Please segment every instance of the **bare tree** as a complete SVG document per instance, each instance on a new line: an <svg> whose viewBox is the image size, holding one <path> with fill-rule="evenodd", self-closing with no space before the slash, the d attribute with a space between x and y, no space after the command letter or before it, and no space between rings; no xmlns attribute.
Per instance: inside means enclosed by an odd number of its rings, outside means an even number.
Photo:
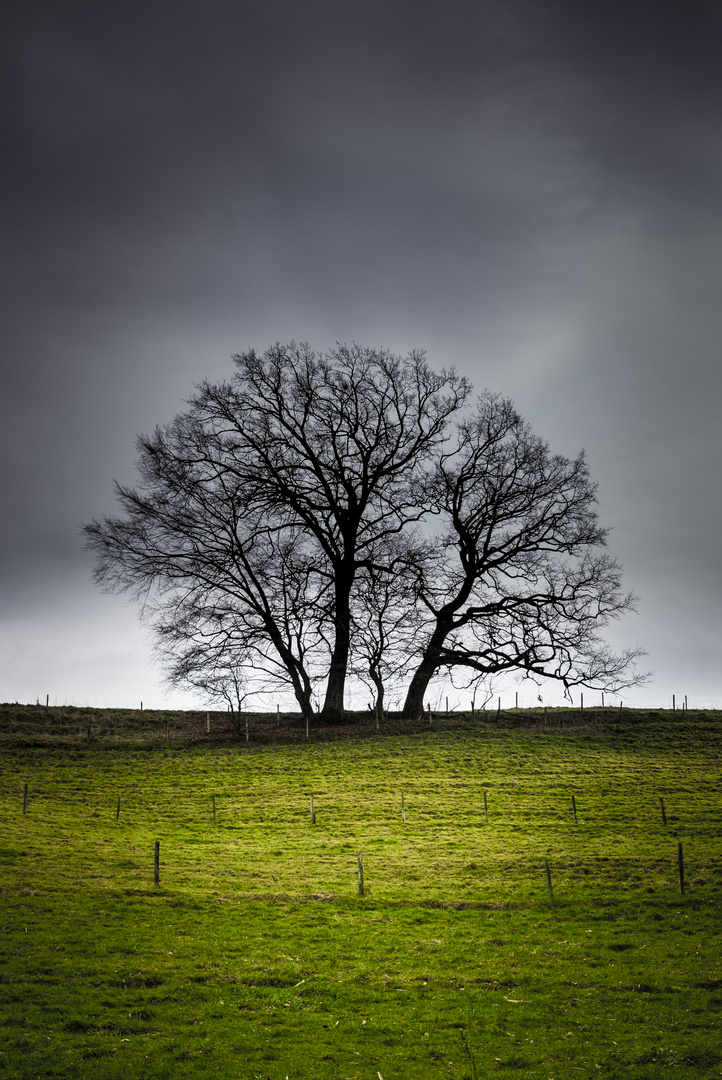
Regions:
<svg viewBox="0 0 722 1080"><path fill-rule="evenodd" d="M249 696L249 659L243 654L234 652L232 643L228 642L221 649L217 640L211 648L201 634L192 639L185 641L183 647L170 656L166 679L170 686L189 687L201 693L204 698L222 702L227 706L235 734L241 736L241 718L243 706Z"/></svg>
<svg viewBox="0 0 722 1080"><path fill-rule="evenodd" d="M146 615L157 630L162 656L172 664L171 651L190 649L197 661L205 648L210 659L219 655L219 645L251 657L260 668L290 685L304 717L312 714L313 664L328 668L327 646L319 629L315 603L327 587L314 571L304 539L294 528L280 529L255 503L253 489L224 466L223 448L195 415L186 414L150 437L139 439L141 485L138 490L118 486L116 491L126 515L86 526L88 545L96 552L95 580L110 591L128 591L143 603Z"/></svg>
<svg viewBox="0 0 722 1080"><path fill-rule="evenodd" d="M429 461L448 434L448 423L463 405L471 387L453 372L433 373L420 352L401 359L385 350L338 346L328 355L317 355L305 345L270 348L262 357L253 351L234 357L237 373L231 382L218 385L203 384L192 405L201 425L219 441L225 469L253 494L254 505L269 527L302 535L320 578L325 580L325 606L317 605L318 626L327 628L330 653L323 714L328 720L342 717L351 643L351 597L358 569L373 562L378 545L422 516L419 493Z"/></svg>
<svg viewBox="0 0 722 1080"><path fill-rule="evenodd" d="M236 374L230 382L200 385L187 413L139 442L141 487L116 487L124 515L86 526L88 545L97 553L95 580L107 590L128 590L146 603L162 627L164 610L172 612L181 635L185 617L222 619L264 663L288 680L305 715L312 708L313 674L327 654L324 716L330 720L342 715L351 644L351 598L358 570L375 564L378 547L424 515L419 497L432 458L448 435L449 422L463 405L471 387L453 372L433 373L420 352L401 358L383 350L338 346L325 356L294 344L235 356Z"/></svg>
<svg viewBox="0 0 722 1080"><path fill-rule="evenodd" d="M410 682L403 711L408 718L420 715L429 681L440 671L464 670L484 677L514 670L561 681L566 688L577 683L611 691L644 680L632 670L638 650L615 655L600 637L600 629L634 607L634 596L621 590L621 568L605 551L606 533L597 520L595 488L582 453L574 461L550 454L547 444L533 434L509 401L486 392L480 396L474 416L459 425L456 444L441 454L426 496L442 524L436 564L427 574L419 596L433 620L420 662Z"/></svg>
<svg viewBox="0 0 722 1080"><path fill-rule="evenodd" d="M325 356L294 344L235 356L235 375L229 382L200 385L186 412L139 442L139 487L116 487L123 513L86 526L87 543L96 553L95 581L108 590L127 590L144 604L172 678L195 685L241 687L246 678L291 689L305 718L311 717L318 687L325 682L324 718L342 717L347 676L354 672L374 687L377 713L388 689L412 673L404 707L405 716L419 716L429 682L440 672L475 682L509 671L613 690L641 680L632 667L636 651L615 655L599 636L606 624L633 608L634 597L621 591L621 569L605 550L606 534L597 519L596 494L583 455L572 461L552 454L506 400L484 392L471 416L462 413L471 387L453 372L432 373L420 352L401 358L383 350L338 346Z"/></svg>
<svg viewBox="0 0 722 1080"><path fill-rule="evenodd" d="M424 610L418 599L419 578L427 558L426 545L416 536L406 538L390 537L377 553L378 562L368 562L358 574L352 598L352 642L355 674L373 690L374 700L373 710L379 723L383 718L389 689L399 690L420 659L418 643L423 632Z"/></svg>

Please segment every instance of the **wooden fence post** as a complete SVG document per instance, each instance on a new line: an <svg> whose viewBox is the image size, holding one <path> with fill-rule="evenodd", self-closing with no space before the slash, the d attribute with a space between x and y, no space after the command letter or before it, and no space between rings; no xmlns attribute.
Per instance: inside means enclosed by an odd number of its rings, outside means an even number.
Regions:
<svg viewBox="0 0 722 1080"><path fill-rule="evenodd" d="M487 792L485 789L484 794L484 810L486 823L488 824L488 811L487 796Z"/></svg>
<svg viewBox="0 0 722 1080"><path fill-rule="evenodd" d="M316 823L316 819L314 803L314 798L312 794L310 796L310 819L312 824L315 825Z"/></svg>
<svg viewBox="0 0 722 1080"><path fill-rule="evenodd" d="M550 897L553 903L553 893L551 875L549 864L547 859L545 857L545 869L548 889Z"/></svg>
<svg viewBox="0 0 722 1080"><path fill-rule="evenodd" d="M117 800L116 817L116 824L117 822L118 824L121 805L121 800L119 795Z"/></svg>
<svg viewBox="0 0 722 1080"><path fill-rule="evenodd" d="M24 786L23 803L23 809L22 813L25 815L27 811L28 786L26 782Z"/></svg>
<svg viewBox="0 0 722 1080"><path fill-rule="evenodd" d="M572 807L574 816L575 824L578 824L577 815L577 813L575 801L575 797L576 796L572 795Z"/></svg>
<svg viewBox="0 0 722 1080"><path fill-rule="evenodd" d="M364 883L363 860L363 853L359 851L358 856L358 895L363 896L364 894Z"/></svg>
<svg viewBox="0 0 722 1080"><path fill-rule="evenodd" d="M404 792L402 790L401 796L401 800L402 820L405 824L406 820L405 801L404 796Z"/></svg>
<svg viewBox="0 0 722 1080"><path fill-rule="evenodd" d="M664 801L662 797L659 797L663 826L667 824Z"/></svg>
<svg viewBox="0 0 722 1080"><path fill-rule="evenodd" d="M157 887L160 883L159 858L160 841L156 840L155 842L154 859L154 882Z"/></svg>

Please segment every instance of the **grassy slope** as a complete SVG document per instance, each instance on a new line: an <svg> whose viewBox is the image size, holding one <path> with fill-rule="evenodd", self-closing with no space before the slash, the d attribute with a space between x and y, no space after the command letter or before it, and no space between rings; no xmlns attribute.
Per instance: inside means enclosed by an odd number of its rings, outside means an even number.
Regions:
<svg viewBox="0 0 722 1080"><path fill-rule="evenodd" d="M189 1077L333 1080L484 1077L496 1071L543 1079L582 1076L650 1078L671 1066L681 1078L721 1075L722 956L720 945L722 715L628 713L622 726L607 715L585 731L501 730L491 723L360 741L253 746L104 741L90 744L3 736L0 764L2 928L0 1077ZM676 866L677 840L684 842L688 891L679 897ZM356 897L356 855L363 849L368 896ZM153 843L161 840L161 887L153 888ZM555 903L546 894L544 858L552 867ZM315 797L317 825L308 820L309 794ZM22 791L29 784L28 814L22 816ZM668 825L662 825L658 796L664 796ZM401 822L400 791L404 790L408 821ZM570 795L576 796L579 822L574 825ZM483 791L488 790L489 825L484 818Z"/></svg>

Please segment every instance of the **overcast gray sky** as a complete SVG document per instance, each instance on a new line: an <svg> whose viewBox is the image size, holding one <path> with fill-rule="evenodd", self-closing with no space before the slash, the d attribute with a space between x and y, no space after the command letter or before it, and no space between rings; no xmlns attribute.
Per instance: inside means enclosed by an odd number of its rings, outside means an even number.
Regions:
<svg viewBox="0 0 722 1080"><path fill-rule="evenodd" d="M324 349L337 340L426 351L433 366L455 365L476 384L509 395L555 451L570 454L585 446L614 552L624 564L626 584L641 596L639 613L614 629L613 642L646 647L654 680L627 701L668 704L672 694L722 706L720 341L722 334L722 7L717 0L640 0L580 5L576 0L310 1L96 2L13 0L2 37L2 296L0 700L159 705L183 702L164 691L135 612L124 599L95 592L79 524L113 510L112 480L134 481L135 434L172 419L197 380L230 374L230 353L294 338Z"/></svg>

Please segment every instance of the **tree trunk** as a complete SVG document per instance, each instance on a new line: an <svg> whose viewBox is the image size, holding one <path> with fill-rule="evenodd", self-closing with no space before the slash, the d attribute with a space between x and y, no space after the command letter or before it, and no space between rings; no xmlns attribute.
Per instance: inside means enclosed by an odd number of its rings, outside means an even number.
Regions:
<svg viewBox="0 0 722 1080"><path fill-rule="evenodd" d="M344 716L344 695L349 653L349 644L347 639L344 643L337 636L331 660L324 703L321 715L325 721L334 722L342 720Z"/></svg>
<svg viewBox="0 0 722 1080"><path fill-rule="evenodd" d="M433 661L427 661L425 657L416 670L409 686L403 708L402 716L406 719L418 719L424 711L424 698L428 685L436 670L437 666Z"/></svg>
<svg viewBox="0 0 722 1080"><path fill-rule="evenodd" d="M288 672L296 699L300 707L303 719L308 720L313 719L312 692L312 685L303 663L296 659L291 651L286 645L274 622L270 618L267 622L267 630Z"/></svg>
<svg viewBox="0 0 722 1080"><path fill-rule="evenodd" d="M339 569L337 573L335 600L335 641L330 663L325 699L321 715L324 720L332 723L344 720L344 694L350 651L350 596L353 579L353 570Z"/></svg>
<svg viewBox="0 0 722 1080"><path fill-rule="evenodd" d="M376 689L376 693L375 712L378 724L384 719L384 701L385 697L383 681L376 668L373 665L369 667L369 675L373 682Z"/></svg>
<svg viewBox="0 0 722 1080"><path fill-rule="evenodd" d="M296 671L291 672L294 695L299 705L303 720L307 722L313 719L312 690L310 681L305 670L300 672Z"/></svg>
<svg viewBox="0 0 722 1080"><path fill-rule="evenodd" d="M407 693L402 714L404 719L418 719L424 711L424 696L430 681L439 667L443 642L451 629L451 624L437 624L420 663L411 680Z"/></svg>

